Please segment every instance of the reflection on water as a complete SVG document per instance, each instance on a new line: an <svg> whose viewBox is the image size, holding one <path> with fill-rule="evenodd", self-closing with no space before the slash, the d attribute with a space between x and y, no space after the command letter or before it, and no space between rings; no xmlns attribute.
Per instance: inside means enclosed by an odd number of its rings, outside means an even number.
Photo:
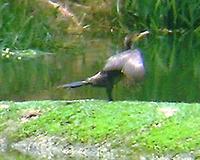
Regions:
<svg viewBox="0 0 200 160"><path fill-rule="evenodd" d="M115 45L113 44L116 38L107 37L95 39L95 37L89 38L84 37L77 40L75 44L66 49L65 53L42 56L34 58L18 60L9 60L1 59L0 68L0 82L1 86L0 91L0 98L3 100L17 100L62 99L79 99L86 98L105 99L107 98L104 89L86 86L81 88L73 89L56 89L56 86L60 84L77 80L81 80L88 76L90 76L97 72L103 67L105 60L119 48L119 44ZM178 35L162 36L152 35L147 39L141 42L138 45L144 53L147 72L146 80L141 85L134 87L127 86L125 81L120 82L114 89L114 99L119 100L143 100L166 101L172 101L199 102L200 92L200 56L199 52L200 48L200 39L193 34L185 36L176 36Z"/></svg>

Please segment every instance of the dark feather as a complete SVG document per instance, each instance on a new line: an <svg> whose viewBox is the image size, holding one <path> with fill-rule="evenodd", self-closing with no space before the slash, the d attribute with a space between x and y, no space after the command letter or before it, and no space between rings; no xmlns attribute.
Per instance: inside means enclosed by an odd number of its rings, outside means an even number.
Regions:
<svg viewBox="0 0 200 160"><path fill-rule="evenodd" d="M59 86L57 87L60 88L76 88L81 86L87 84L86 81L76 81L78 82L74 82L66 84Z"/></svg>
<svg viewBox="0 0 200 160"><path fill-rule="evenodd" d="M134 83L136 82L140 82L144 77L145 73L145 69L143 61L142 52L138 49L132 50L131 47L131 43L132 39L136 40L143 37L149 33L150 32L146 31L139 34L133 34L126 36L125 41L125 48L126 50L122 52L110 57L107 61L102 71L99 72L93 76L90 77L83 81L74 82L66 84L59 86L59 88L74 88L82 86L88 84L99 87L105 87L108 97L109 100L112 100L112 94L113 86L120 80L122 76L124 76L130 81Z"/></svg>

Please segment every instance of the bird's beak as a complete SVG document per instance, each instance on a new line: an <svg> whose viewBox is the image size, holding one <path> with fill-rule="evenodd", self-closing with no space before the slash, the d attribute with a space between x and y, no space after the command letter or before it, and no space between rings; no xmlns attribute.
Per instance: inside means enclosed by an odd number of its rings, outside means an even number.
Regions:
<svg viewBox="0 0 200 160"><path fill-rule="evenodd" d="M139 40L145 37L149 34L151 33L149 31L145 31L138 34L140 35L137 36L137 40Z"/></svg>

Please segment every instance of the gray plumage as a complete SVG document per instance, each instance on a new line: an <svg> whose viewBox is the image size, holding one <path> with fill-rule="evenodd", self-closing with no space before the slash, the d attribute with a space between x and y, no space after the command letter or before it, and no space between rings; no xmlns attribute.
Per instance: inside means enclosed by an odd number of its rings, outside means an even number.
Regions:
<svg viewBox="0 0 200 160"><path fill-rule="evenodd" d="M140 81L144 79L145 71L144 63L143 61L142 52L138 49L132 50L130 49L115 55L109 58L103 69L103 71L110 71L117 70L119 71L126 76L127 79L128 77L128 80L136 82Z"/></svg>
<svg viewBox="0 0 200 160"><path fill-rule="evenodd" d="M143 58L142 53L139 49L136 49L132 50L131 48L132 40L136 41L141 38L145 36L150 33L147 31L137 34L131 34L125 37L124 43L125 45L125 51L122 52L112 56L108 59L103 69L99 72L93 76L86 79L82 81L74 82L66 84L59 86L59 88L74 88L79 87L85 85L90 85L100 87L105 87L108 97L109 100L113 100L112 95L113 86L123 77L127 78L130 82L135 83L139 82L143 80L145 75L145 71L144 62Z"/></svg>

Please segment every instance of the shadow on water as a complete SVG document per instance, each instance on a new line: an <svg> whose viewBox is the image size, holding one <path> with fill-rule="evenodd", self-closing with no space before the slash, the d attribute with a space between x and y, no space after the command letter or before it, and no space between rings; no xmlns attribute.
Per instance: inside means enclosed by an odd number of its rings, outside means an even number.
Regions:
<svg viewBox="0 0 200 160"><path fill-rule="evenodd" d="M80 99L84 98L107 99L104 89L89 87L90 86L74 89L70 89L64 90L60 89L56 89L56 86L64 83L83 79L88 76L90 76L99 71L103 66L107 58L118 50L120 44L115 44L117 38L109 37L98 38L83 36L78 39L72 47L68 47L64 53L46 55L33 58L25 58L20 60L4 59L0 59L1 63L0 64L0 98L3 100L28 100L51 99ZM199 102L200 92L200 56L199 52L200 48L200 38L193 34L183 35L185 36L175 35L161 36L152 34L150 37L141 42L137 45L144 53L145 63L147 70L146 80L140 85L136 87L131 87L124 84L125 81L119 83L114 89L114 98L117 100L143 100L168 101Z"/></svg>

